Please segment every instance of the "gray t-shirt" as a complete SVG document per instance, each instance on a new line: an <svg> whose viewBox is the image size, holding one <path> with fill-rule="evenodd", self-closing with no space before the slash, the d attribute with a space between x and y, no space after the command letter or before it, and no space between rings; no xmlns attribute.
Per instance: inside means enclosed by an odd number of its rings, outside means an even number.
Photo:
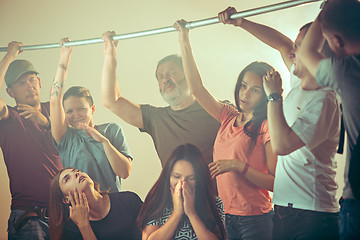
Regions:
<svg viewBox="0 0 360 240"><path fill-rule="evenodd" d="M325 59L321 61L316 76L316 80L320 86L329 86L335 89L341 98L342 102L344 124L347 134L347 151L345 171L345 185L343 194L343 198L354 198L348 180L349 165L352 151L357 142L360 128L360 56L348 56L343 58L337 58Z"/></svg>
<svg viewBox="0 0 360 240"><path fill-rule="evenodd" d="M147 133L152 137L154 144L162 165L162 167L172 151L179 145L189 143L193 144L201 150L205 157L208 163L212 162L213 146L220 123L203 109L197 101L189 107L188 108L176 111L172 110L171 107L155 107L148 105L141 105L141 109L144 128L139 130Z"/></svg>
<svg viewBox="0 0 360 240"><path fill-rule="evenodd" d="M92 179L100 184L101 190L106 190L110 189L110 192L116 192L120 191L120 186L121 184L120 179L114 172L105 153L102 143L98 142L88 135L84 130L80 130L68 127L65 134L60 142L56 147L58 151L64 168L69 167L73 167L88 174ZM107 138L116 149L124 155L131 158L131 153L122 130L121 126L115 123L106 123L95 127L101 134Z"/></svg>

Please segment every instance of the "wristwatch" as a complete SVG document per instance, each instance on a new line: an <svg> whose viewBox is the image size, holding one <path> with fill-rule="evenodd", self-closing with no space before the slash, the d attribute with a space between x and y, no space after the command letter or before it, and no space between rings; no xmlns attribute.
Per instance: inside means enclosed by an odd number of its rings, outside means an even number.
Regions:
<svg viewBox="0 0 360 240"><path fill-rule="evenodd" d="M282 95L280 93L274 92L275 93L271 93L267 98L267 102L271 102L269 101L275 102L282 101Z"/></svg>

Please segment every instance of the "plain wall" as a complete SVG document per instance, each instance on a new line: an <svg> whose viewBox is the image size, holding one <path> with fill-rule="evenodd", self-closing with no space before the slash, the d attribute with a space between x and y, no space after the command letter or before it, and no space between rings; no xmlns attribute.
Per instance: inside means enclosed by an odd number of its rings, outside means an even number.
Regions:
<svg viewBox="0 0 360 240"><path fill-rule="evenodd" d="M73 40L78 40L101 37L102 33L108 30L113 30L120 34L171 26L178 18L193 21L217 16L218 12L230 5L240 10L245 10L280 2L271 0L230 0L226 1L212 0L154 0L150 1L128 0L75 0L49 1L31 0L0 0L0 47L6 47L9 42L15 40L28 45L55 43L65 36ZM283 78L285 90L288 91L288 72L278 52L268 47L240 28L217 24L191 30L190 36L194 54L205 85L215 98L233 100L233 91L238 73L252 61L265 61L272 65L279 71ZM116 122L122 125L134 158L132 171L129 178L123 181L122 189L134 191L143 199L159 175L161 167L150 136L124 122L101 105L100 82L103 60L103 44L94 44L75 47L69 69L65 89L75 85L82 85L90 89L95 101L96 109L94 117L95 123ZM180 52L176 32L125 40L119 42L117 75L123 96L137 103L149 103L156 106L167 105L160 96L154 71L158 60L167 55ZM315 19L319 11L319 2L256 16L248 19L272 26L294 40L299 28L304 24ZM47 102L51 84L58 64L59 48L25 51L16 59L28 59L40 73L42 88L41 100ZM10 202L9 183L3 158L0 152L0 239L6 239L7 220L10 212ZM340 196L343 183L343 174L344 156L337 156L339 168L338 180ZM10 105L16 104L6 93L4 84L0 90L0 97ZM6 54L1 51L0 59Z"/></svg>

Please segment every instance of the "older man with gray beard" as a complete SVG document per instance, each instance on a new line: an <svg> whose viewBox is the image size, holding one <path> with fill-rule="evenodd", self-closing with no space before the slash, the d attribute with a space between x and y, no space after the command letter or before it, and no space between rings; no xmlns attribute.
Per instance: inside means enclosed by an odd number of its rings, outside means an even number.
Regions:
<svg viewBox="0 0 360 240"><path fill-rule="evenodd" d="M165 107L155 107L147 104L145 105L136 104L121 96L116 77L116 58L117 42L112 40L113 32L107 32L103 34L105 59L104 60L101 88L103 104L115 114L128 123L138 128L143 132L147 132L152 138L162 165L163 166L173 149L182 144L191 143L200 148L209 164L212 160L212 150L214 141L219 127L219 123L203 109L190 93L184 75L181 57L177 55L170 55L160 60L158 63L156 71L156 77L158 81L160 93L169 106Z"/></svg>

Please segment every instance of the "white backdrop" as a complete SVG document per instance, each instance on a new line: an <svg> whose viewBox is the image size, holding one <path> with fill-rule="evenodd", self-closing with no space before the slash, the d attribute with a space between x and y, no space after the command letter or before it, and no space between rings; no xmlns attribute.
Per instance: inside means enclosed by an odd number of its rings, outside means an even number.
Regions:
<svg viewBox="0 0 360 240"><path fill-rule="evenodd" d="M11 40L21 41L26 45L54 43L65 37L76 40L100 37L104 31L113 30L119 34L170 26L177 20L182 18L189 21L193 21L217 16L218 12L229 6L235 6L239 11L280 2L276 0L229 0L225 1L213 0L153 0L149 1L131 0L64 0L60 1L22 0L0 0L0 47L6 47ZM233 91L238 74L246 65L253 61L264 61L270 63L279 71L286 83L289 74L278 53L265 45L240 28L218 24L192 30L190 36L195 57L206 87L216 98L233 100ZM103 59L103 44L77 46L73 53L65 88L75 85L82 85L90 89L95 101L96 109L94 119L96 124L107 122L117 122L122 125L134 158L132 171L129 178L123 181L122 189L136 192L143 199L157 178L161 169L151 138L146 134L122 121L101 105L101 101L99 88ZM180 52L176 32L125 40L119 42L117 74L123 95L136 103L149 103L159 106L166 105L159 93L154 71L158 60L167 55ZM272 26L294 40L299 28L304 24L315 19L318 13L320 3L318 2L249 18L255 21ZM59 49L51 49L24 51L18 58L30 60L40 73L42 85L42 101L47 101L51 83L57 67L59 53ZM0 239L6 239L6 228L10 205L9 183L3 158L0 152ZM0 91L0 97L10 105L14 105L14 100L8 97L4 85ZM339 185L342 189L343 156L337 156L339 160ZM0 53L1 59L6 53ZM286 90L288 85L284 83Z"/></svg>

